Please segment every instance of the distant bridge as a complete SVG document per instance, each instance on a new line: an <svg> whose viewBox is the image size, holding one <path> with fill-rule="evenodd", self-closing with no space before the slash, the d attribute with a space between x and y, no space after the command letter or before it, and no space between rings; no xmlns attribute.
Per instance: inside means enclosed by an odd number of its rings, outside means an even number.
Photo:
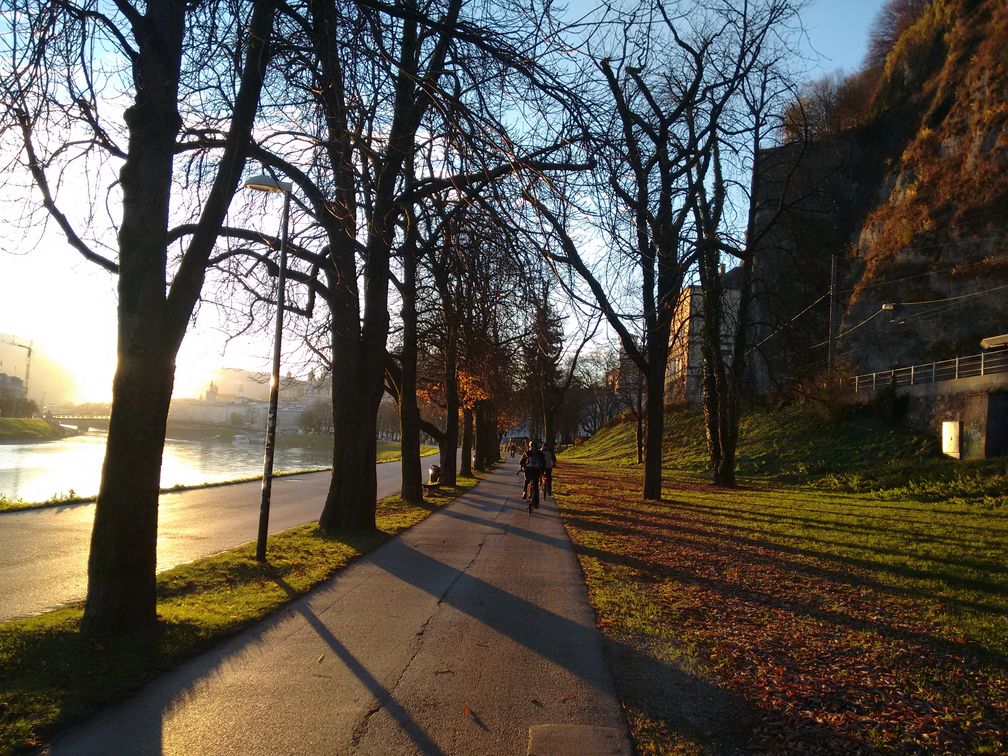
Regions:
<svg viewBox="0 0 1008 756"><path fill-rule="evenodd" d="M74 427L80 432L85 432L92 428L108 428L110 418L110 414L93 414L73 413L67 414L61 413L59 414L49 414L45 416L47 420L63 426Z"/></svg>

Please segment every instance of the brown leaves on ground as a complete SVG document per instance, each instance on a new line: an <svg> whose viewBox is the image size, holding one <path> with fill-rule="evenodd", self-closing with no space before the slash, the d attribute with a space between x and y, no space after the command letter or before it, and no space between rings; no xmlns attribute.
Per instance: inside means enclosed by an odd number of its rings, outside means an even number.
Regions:
<svg viewBox="0 0 1008 756"><path fill-rule="evenodd" d="M901 568L872 553L879 546L860 542L857 525L841 537L829 532L829 523L817 524L814 509L777 512L782 519L807 520L803 537L775 530L765 511L747 508L745 491L720 491L700 485L660 503L641 501L638 474L573 464L565 469L566 495L560 499L567 527L582 559L600 624L611 641L611 660L624 666L627 647L634 647L667 676L684 676L730 695L738 712L721 709L713 716L728 728L744 718L746 731L728 748L703 733L718 730L718 721L702 729L681 726L691 718L668 708L693 705L685 692L678 702L659 701L654 678L641 685L614 668L640 752L695 751L698 744L716 751L857 753L880 750L1002 753L1008 750L1008 660L1003 653L1004 641L987 644L983 638L964 639L955 624L939 621L950 610L963 615L1004 611L1004 578L991 579L991 601L951 598L925 581L892 579ZM610 597L630 592L648 605L647 621L625 618ZM665 666L656 657L678 659L676 668Z"/></svg>

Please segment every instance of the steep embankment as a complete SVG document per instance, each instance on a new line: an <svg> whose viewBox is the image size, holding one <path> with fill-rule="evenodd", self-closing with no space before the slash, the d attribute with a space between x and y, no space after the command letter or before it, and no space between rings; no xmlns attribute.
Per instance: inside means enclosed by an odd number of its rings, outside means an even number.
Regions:
<svg viewBox="0 0 1008 756"><path fill-rule="evenodd" d="M61 438L74 433L38 418L0 418L0 442L30 442L52 440Z"/></svg>
<svg viewBox="0 0 1008 756"><path fill-rule="evenodd" d="M887 302L902 303L893 316L881 315L847 341L859 369L886 369L892 365L927 361L977 352L979 339L1008 330L1008 286L1008 57L1004 49L1008 36L1008 4L1001 0L935 0L904 33L888 56L874 99L875 121L908 124L908 140L900 153L889 156L877 200L856 237L853 285L844 328L856 326Z"/></svg>
<svg viewBox="0 0 1008 756"><path fill-rule="evenodd" d="M959 497L981 504L1008 506L1008 458L964 463L941 456L936 440L912 431L891 419L893 407L883 402L872 406L839 408L835 411L798 404L772 411L752 410L741 421L738 460L738 475L749 480L860 493L873 492L884 498L907 498L936 501ZM664 469L672 479L695 478L706 474L707 460L703 421L699 412L679 408L666 414ZM561 455L561 465L565 457L604 461L620 467L635 464L635 424L628 420L603 428L585 444Z"/></svg>

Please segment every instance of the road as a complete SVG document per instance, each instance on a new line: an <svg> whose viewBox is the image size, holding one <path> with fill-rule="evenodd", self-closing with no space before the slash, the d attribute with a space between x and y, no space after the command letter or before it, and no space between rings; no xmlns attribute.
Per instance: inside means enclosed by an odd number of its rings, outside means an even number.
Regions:
<svg viewBox="0 0 1008 756"><path fill-rule="evenodd" d="M85 598L87 556L94 513L94 504L81 504L0 514L0 621L42 612ZM158 552L158 572L256 539L262 483L256 481L161 495L159 507ZM274 533L318 519L328 486L329 472L320 472L274 479L271 499L270 532ZM400 486L400 462L377 464L378 498L396 494ZM422 466L430 465L430 458L423 459Z"/></svg>

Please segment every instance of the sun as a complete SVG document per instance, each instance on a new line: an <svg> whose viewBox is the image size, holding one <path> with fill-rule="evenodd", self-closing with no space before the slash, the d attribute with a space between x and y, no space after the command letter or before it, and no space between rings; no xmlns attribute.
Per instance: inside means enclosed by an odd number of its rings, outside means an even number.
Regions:
<svg viewBox="0 0 1008 756"><path fill-rule="evenodd" d="M202 398L207 389L212 377L211 371L206 364L196 363L186 360L179 360L176 365L173 398Z"/></svg>

